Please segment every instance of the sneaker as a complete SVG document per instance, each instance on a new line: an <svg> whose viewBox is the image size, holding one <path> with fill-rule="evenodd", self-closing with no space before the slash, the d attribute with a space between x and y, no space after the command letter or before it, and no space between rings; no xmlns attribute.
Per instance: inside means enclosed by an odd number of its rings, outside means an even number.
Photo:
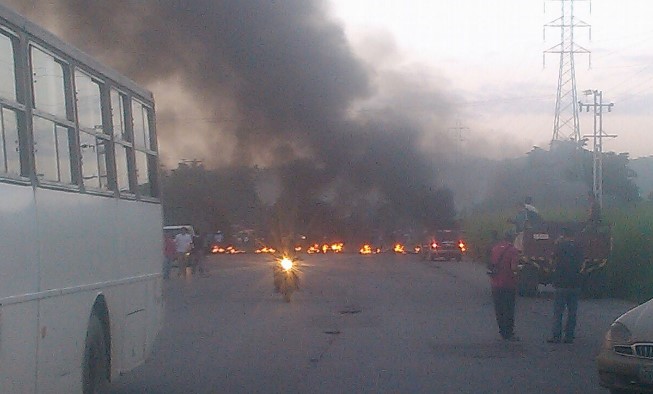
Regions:
<svg viewBox="0 0 653 394"><path fill-rule="evenodd" d="M547 343L561 343L561 339L556 337L551 337L546 340Z"/></svg>

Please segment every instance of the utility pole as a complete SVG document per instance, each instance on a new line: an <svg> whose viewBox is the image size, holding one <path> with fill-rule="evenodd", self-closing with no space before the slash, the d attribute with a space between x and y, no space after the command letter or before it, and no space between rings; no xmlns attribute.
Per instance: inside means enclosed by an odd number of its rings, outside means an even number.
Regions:
<svg viewBox="0 0 653 394"><path fill-rule="evenodd" d="M451 127L450 126L449 131L454 133L454 135L457 151L457 156L459 159L461 152L462 154L462 144L465 140L463 136L463 132L465 131L469 131L469 128L461 125L460 121L455 122L457 123L455 127Z"/></svg>
<svg viewBox="0 0 653 394"><path fill-rule="evenodd" d="M603 130L603 109L606 108L610 113L615 103L611 103L603 104L602 91L594 90L585 90L584 93L586 96L593 95L593 104L585 104L578 102L580 109L586 108L588 113L591 107L594 114L593 131L593 135L584 136L584 138L593 137L593 192L594 196L598 201L602 209L603 207L603 138L616 138L617 135L606 134Z"/></svg>
<svg viewBox="0 0 653 394"><path fill-rule="evenodd" d="M578 27L589 27L589 36L591 40L591 25L575 18L574 13L574 1L589 1L591 10L591 0L545 0L545 13L546 11L546 1L559 1L561 6L561 16L544 25L544 37L546 41L546 27L560 28L560 43L543 52L543 67L547 52L559 54L559 71L555 109L553 133L551 142L552 148L556 141L573 141L577 144L576 149L580 147L580 131L578 113L574 54L581 53L590 54L590 51L577 44L574 40L574 29Z"/></svg>

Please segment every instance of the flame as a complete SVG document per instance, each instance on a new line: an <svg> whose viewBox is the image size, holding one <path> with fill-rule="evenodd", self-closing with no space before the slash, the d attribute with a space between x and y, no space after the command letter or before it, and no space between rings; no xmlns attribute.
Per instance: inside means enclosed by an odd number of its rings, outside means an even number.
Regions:
<svg viewBox="0 0 653 394"><path fill-rule="evenodd" d="M262 253L275 253L276 251L275 249L270 247L265 246L261 248L256 250L255 253L259 254Z"/></svg>
<svg viewBox="0 0 653 394"><path fill-rule="evenodd" d="M342 242L337 242L339 243L333 243L330 247L331 251L335 253L340 253L343 251L344 245Z"/></svg>
<svg viewBox="0 0 653 394"><path fill-rule="evenodd" d="M422 247L418 245L414 247L414 251L417 255L418 254L420 253L422 248L420 248Z"/></svg>
<svg viewBox="0 0 653 394"><path fill-rule="evenodd" d="M405 249L403 245L399 243L395 244L393 249L395 253L399 253L403 254L405 253Z"/></svg>
<svg viewBox="0 0 653 394"><path fill-rule="evenodd" d="M359 253L365 255L373 254L377 254L381 252L380 248L374 248L369 244L365 244L360 248Z"/></svg>
<svg viewBox="0 0 653 394"><path fill-rule="evenodd" d="M318 244L314 244L308 247L310 248L307 249L307 253L310 254L320 253L321 252L320 248Z"/></svg>
<svg viewBox="0 0 653 394"><path fill-rule="evenodd" d="M460 242L459 240L458 246L462 252L465 252L466 251L466 247L465 243L461 240Z"/></svg>

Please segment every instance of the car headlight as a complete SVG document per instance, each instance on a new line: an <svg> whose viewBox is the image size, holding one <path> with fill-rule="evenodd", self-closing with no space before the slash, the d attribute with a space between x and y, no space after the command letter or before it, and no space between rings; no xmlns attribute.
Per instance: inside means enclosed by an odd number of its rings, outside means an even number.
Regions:
<svg viewBox="0 0 653 394"><path fill-rule="evenodd" d="M619 322L616 322L611 325L605 336L605 340L604 344L608 347L612 347L614 345L618 345L629 344L632 338L632 334L628 328L623 324Z"/></svg>

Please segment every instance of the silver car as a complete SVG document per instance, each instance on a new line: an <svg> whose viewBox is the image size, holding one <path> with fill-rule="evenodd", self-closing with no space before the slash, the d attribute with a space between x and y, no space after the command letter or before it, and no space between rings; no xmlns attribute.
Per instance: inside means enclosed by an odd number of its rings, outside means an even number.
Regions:
<svg viewBox="0 0 653 394"><path fill-rule="evenodd" d="M630 310L615 320L606 334L601 350L597 358L597 364L601 386L609 388L612 393L645 392L653 392L653 299Z"/></svg>

